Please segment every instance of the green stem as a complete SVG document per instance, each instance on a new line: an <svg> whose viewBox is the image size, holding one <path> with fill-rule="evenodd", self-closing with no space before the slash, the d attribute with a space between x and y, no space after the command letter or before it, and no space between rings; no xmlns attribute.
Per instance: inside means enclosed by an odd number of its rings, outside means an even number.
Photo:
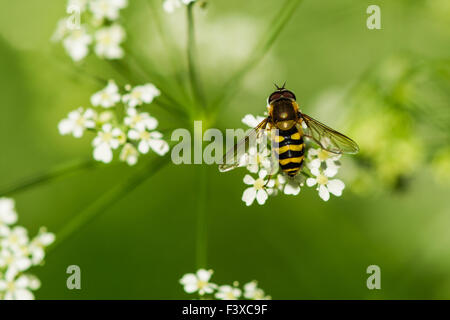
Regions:
<svg viewBox="0 0 450 320"><path fill-rule="evenodd" d="M179 51L172 44L168 39L174 39L173 35L169 34L169 29L161 18L159 13L160 9L159 3L157 9L155 6L154 1L150 0L145 0L150 14L153 18L152 21L156 27L158 35L160 39L164 46L171 64L171 73L174 75L178 88L182 93L185 98L188 99L189 95L184 85L184 80L180 72L177 71L178 67L179 61L172 52Z"/></svg>
<svg viewBox="0 0 450 320"><path fill-rule="evenodd" d="M76 161L72 161L66 164L57 167L46 172L30 178L26 179L23 181L4 188L0 191L0 195L5 196L18 192L23 191L35 186L55 179L69 174L76 171L83 169L89 168L95 166L95 162L92 160L78 160Z"/></svg>
<svg viewBox="0 0 450 320"><path fill-rule="evenodd" d="M122 61L110 61L109 63L111 67L115 69L120 75L121 73L122 78L132 80L130 76L140 74L140 81L147 81L148 78L152 78L152 81L157 87L162 88L161 83L158 83L158 80L154 81L156 80L152 77L156 77L155 74L144 74L147 72L140 68L138 64L134 63L134 67L131 71L131 67ZM185 107L172 96L167 92L170 90L163 90L162 95L158 97L159 103L154 103L161 107L162 104L164 104L164 110L177 115L183 118L189 118L185 110ZM167 100L167 103L162 103L161 99ZM130 53L128 58L132 59L132 55Z"/></svg>
<svg viewBox="0 0 450 320"><path fill-rule="evenodd" d="M188 69L190 81L192 89L195 99L196 103L202 105L200 106L205 107L205 102L200 83L197 71L196 53L195 36L195 32L193 11L193 7L194 3L190 3L187 7L187 12L188 34L187 49Z"/></svg>
<svg viewBox="0 0 450 320"><path fill-rule="evenodd" d="M98 216L103 213L115 203L138 187L139 185L159 171L164 165L168 164L170 160L168 155L156 159L137 172L121 182L104 194L66 224L56 235L56 241L48 248L48 252L52 251L72 235L77 232Z"/></svg>
<svg viewBox="0 0 450 320"><path fill-rule="evenodd" d="M196 187L198 187L198 193L196 209L197 211L197 221L196 244L196 263L197 269L203 268L207 268L207 217L206 212L207 190L207 174L205 165L198 168L199 172L198 180L196 182Z"/></svg>
<svg viewBox="0 0 450 320"><path fill-rule="evenodd" d="M245 64L227 81L218 97L214 99L211 105L215 107L215 113L219 112L221 106L228 102L228 101L234 94L234 93L239 86L245 75L257 65L271 48L281 32L285 27L292 17L302 0L286 0L284 5L280 6L280 10L275 16L272 22L269 24L267 32L263 33L267 36L261 40L252 53Z"/></svg>

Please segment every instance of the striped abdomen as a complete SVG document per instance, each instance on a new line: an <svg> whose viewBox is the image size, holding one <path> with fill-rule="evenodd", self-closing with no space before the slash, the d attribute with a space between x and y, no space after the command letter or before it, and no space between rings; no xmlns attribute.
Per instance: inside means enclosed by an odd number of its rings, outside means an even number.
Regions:
<svg viewBox="0 0 450 320"><path fill-rule="evenodd" d="M305 144L303 140L303 134L301 130L295 126L290 129L285 131L282 130L278 130L278 135L274 139L274 147L273 149L278 157L280 166L283 172L292 177L296 175L301 168L303 163L304 158L304 154Z"/></svg>

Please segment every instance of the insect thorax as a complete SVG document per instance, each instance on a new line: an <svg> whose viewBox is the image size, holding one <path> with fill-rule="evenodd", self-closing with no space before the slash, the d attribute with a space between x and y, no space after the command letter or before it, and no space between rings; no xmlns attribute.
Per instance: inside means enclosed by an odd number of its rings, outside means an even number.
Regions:
<svg viewBox="0 0 450 320"><path fill-rule="evenodd" d="M272 103L272 106L270 114L272 122L274 126L281 130L288 130L292 128L296 123L298 119L297 110L295 102L289 99L281 99Z"/></svg>

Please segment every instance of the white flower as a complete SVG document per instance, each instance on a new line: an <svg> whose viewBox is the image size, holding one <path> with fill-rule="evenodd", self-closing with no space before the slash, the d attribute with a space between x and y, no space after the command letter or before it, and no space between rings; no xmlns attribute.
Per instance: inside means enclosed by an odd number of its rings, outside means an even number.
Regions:
<svg viewBox="0 0 450 320"><path fill-rule="evenodd" d="M284 194L289 195L297 195L300 193L301 187L304 183L304 178L303 176L299 174L294 177L287 177L281 173L277 175L275 182L275 189L273 190L278 190L283 192ZM278 192L274 192L275 195Z"/></svg>
<svg viewBox="0 0 450 320"><path fill-rule="evenodd" d="M1 199L0 197L0 228L8 226L13 224L16 223L17 219L17 214L15 210L15 203L13 199L6 198L2 197ZM0 231L0 236L2 233L0 229Z"/></svg>
<svg viewBox="0 0 450 320"><path fill-rule="evenodd" d="M63 43L64 48L68 53L71 58L75 61L79 61L83 59L87 55L89 51L88 46L92 43L92 38L86 31L85 27L81 26L79 29L71 30L68 36L64 38Z"/></svg>
<svg viewBox="0 0 450 320"><path fill-rule="evenodd" d="M123 161L128 163L128 165L132 166L136 164L138 160L139 153L138 151L133 144L129 143L126 143L122 149L122 150L119 157L121 161Z"/></svg>
<svg viewBox="0 0 450 320"><path fill-rule="evenodd" d="M241 295L241 290L238 288L227 285L223 285L218 288L218 291L215 295L216 298L222 300L237 300Z"/></svg>
<svg viewBox="0 0 450 320"><path fill-rule="evenodd" d="M24 271L31 267L32 262L28 256L21 251L13 251L8 248L3 248L0 252L0 268L17 270L15 271L19 272Z"/></svg>
<svg viewBox="0 0 450 320"><path fill-rule="evenodd" d="M112 149L116 149L125 142L126 138L121 130L117 128L113 128L111 124L104 124L101 131L99 131L97 135L93 141L94 150L93 155L95 160L100 161L107 163L111 162L113 157Z"/></svg>
<svg viewBox="0 0 450 320"><path fill-rule="evenodd" d="M131 92L123 96L123 102L127 104L131 107L135 107L144 103L148 104L152 102L154 98L160 95L160 91L152 84L149 83L144 85L134 87Z"/></svg>
<svg viewBox="0 0 450 320"><path fill-rule="evenodd" d="M6 273L4 279L0 279L0 292L3 292L3 299L8 300L34 300L34 295L29 289L31 284L29 276L23 275L18 276L17 270L9 269Z"/></svg>
<svg viewBox="0 0 450 320"><path fill-rule="evenodd" d="M198 291L199 295L204 295L205 293L209 294L212 293L217 286L209 281L212 275L213 271L211 270L200 269L194 274L192 273L186 274L181 278L180 283L184 286L184 290L188 293L193 293Z"/></svg>
<svg viewBox="0 0 450 320"><path fill-rule="evenodd" d="M270 151L266 148L258 152L257 147L251 146L246 154L244 154L240 161L240 166L246 166L247 170L253 173L257 173L260 169L264 169L268 171L272 170L272 162L270 156L271 155Z"/></svg>
<svg viewBox="0 0 450 320"><path fill-rule="evenodd" d="M37 236L33 238L31 242L29 247L29 251L31 255L31 260L34 266L42 262L44 258L45 254L44 249L48 246L53 243L55 239L55 235L52 233L47 232L45 228L41 228Z"/></svg>
<svg viewBox="0 0 450 320"><path fill-rule="evenodd" d="M132 108L128 108L127 111L127 115L124 119L124 124L131 128L137 128L151 130L155 130L158 125L158 121L154 118L149 115L149 113L143 112L139 113L136 109Z"/></svg>
<svg viewBox="0 0 450 320"><path fill-rule="evenodd" d="M244 285L244 297L248 299L257 300L270 300L271 298L270 296L266 296L263 290L259 288L258 289L257 283L256 281L252 281Z"/></svg>
<svg viewBox="0 0 450 320"><path fill-rule="evenodd" d="M95 128L95 121L96 113L92 109L88 109L85 111L81 107L69 113L68 118L61 121L58 126L60 134L65 135L71 133L74 137L78 138L82 137L84 131L88 128Z"/></svg>
<svg viewBox="0 0 450 320"><path fill-rule="evenodd" d="M106 18L110 20L114 20L118 19L120 9L125 8L128 4L127 0L91 0L90 3L90 9L93 14L95 19L102 20Z"/></svg>
<svg viewBox="0 0 450 320"><path fill-rule="evenodd" d="M128 132L128 136L130 139L139 141L138 148L139 152L146 154L151 149L159 155L163 155L169 151L169 146L166 141L162 140L163 135L156 131L148 132L145 127L141 126L131 130Z"/></svg>
<svg viewBox="0 0 450 320"><path fill-rule="evenodd" d="M28 231L24 228L20 226L9 227L8 224L14 224L17 220L17 215L14 208L14 202L12 199L0 198L0 217L6 217L3 222L6 227L0 229L0 299L35 299L30 290L37 290L40 286L40 282L35 276L28 274L23 274L23 272L30 268L33 264L42 263L44 255L43 249L54 241L54 235L50 233L46 232L45 228L41 228L37 236L30 242L28 236Z"/></svg>
<svg viewBox="0 0 450 320"><path fill-rule="evenodd" d="M103 28L99 30L95 33L95 38L96 42L95 47L95 53L100 57L108 59L119 59L124 56L124 52L120 45L125 37L125 32L123 28L119 25L111 25L113 26Z"/></svg>
<svg viewBox="0 0 450 320"><path fill-rule="evenodd" d="M332 153L320 148L316 149L308 149L308 157L309 161L308 166L310 168L320 168L323 162L326 164L326 169L328 170L329 174L336 175L339 166L336 162L340 159L341 155ZM331 172L335 172L334 174Z"/></svg>
<svg viewBox="0 0 450 320"><path fill-rule="evenodd" d="M257 116L256 117L250 114L246 114L242 120L242 123L252 128L254 128L255 127L265 119L265 117Z"/></svg>
<svg viewBox="0 0 450 320"><path fill-rule="evenodd" d="M16 226L11 229L8 229L7 232L1 235L0 246L3 248L1 249L8 248L16 253L20 253L27 248L29 241L28 234L27 230L23 227L19 226Z"/></svg>
<svg viewBox="0 0 450 320"><path fill-rule="evenodd" d="M272 188L275 182L271 179L268 183L264 178L268 175L266 170L260 170L258 179L255 179L249 175L245 175L243 182L248 185L253 185L246 189L243 194L242 199L248 207L254 202L255 198L260 205L264 204L268 197L268 194L272 192Z"/></svg>
<svg viewBox="0 0 450 320"><path fill-rule="evenodd" d="M109 108L114 106L115 104L121 100L121 97L118 91L118 87L113 80L110 80L105 88L91 96L91 102L93 106L101 106L105 108Z"/></svg>
<svg viewBox="0 0 450 320"><path fill-rule="evenodd" d="M74 7L78 8L78 9L80 13L85 11L87 6L88 0L69 0L67 5L67 9ZM69 11L68 13L70 13Z"/></svg>
<svg viewBox="0 0 450 320"><path fill-rule="evenodd" d="M346 185L339 179L335 179L329 180L329 178L334 176L335 172L329 172L325 171L321 172L319 168L312 168L311 173L317 177L313 178L308 178L306 181L307 185L311 187L317 184L317 188L319 195L324 201L328 201L330 197L330 192L336 196L341 196L342 192Z"/></svg>

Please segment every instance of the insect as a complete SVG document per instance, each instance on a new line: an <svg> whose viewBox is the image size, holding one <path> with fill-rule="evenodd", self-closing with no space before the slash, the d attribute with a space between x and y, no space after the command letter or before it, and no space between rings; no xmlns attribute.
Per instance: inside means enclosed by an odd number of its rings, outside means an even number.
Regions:
<svg viewBox="0 0 450 320"><path fill-rule="evenodd" d="M272 151L276 158L282 171L290 177L294 177L301 169L304 161L305 151L305 144L304 137L307 137L319 145L322 149L335 154L356 154L359 150L358 145L350 138L323 124L300 111L295 95L292 91L285 89L285 84L281 87L275 85L277 89L268 97L268 116L262 121L231 149L225 154L223 164L219 165L219 171L228 171L239 166L241 157L246 153L250 145L267 130L272 130L273 134L271 135Z"/></svg>

